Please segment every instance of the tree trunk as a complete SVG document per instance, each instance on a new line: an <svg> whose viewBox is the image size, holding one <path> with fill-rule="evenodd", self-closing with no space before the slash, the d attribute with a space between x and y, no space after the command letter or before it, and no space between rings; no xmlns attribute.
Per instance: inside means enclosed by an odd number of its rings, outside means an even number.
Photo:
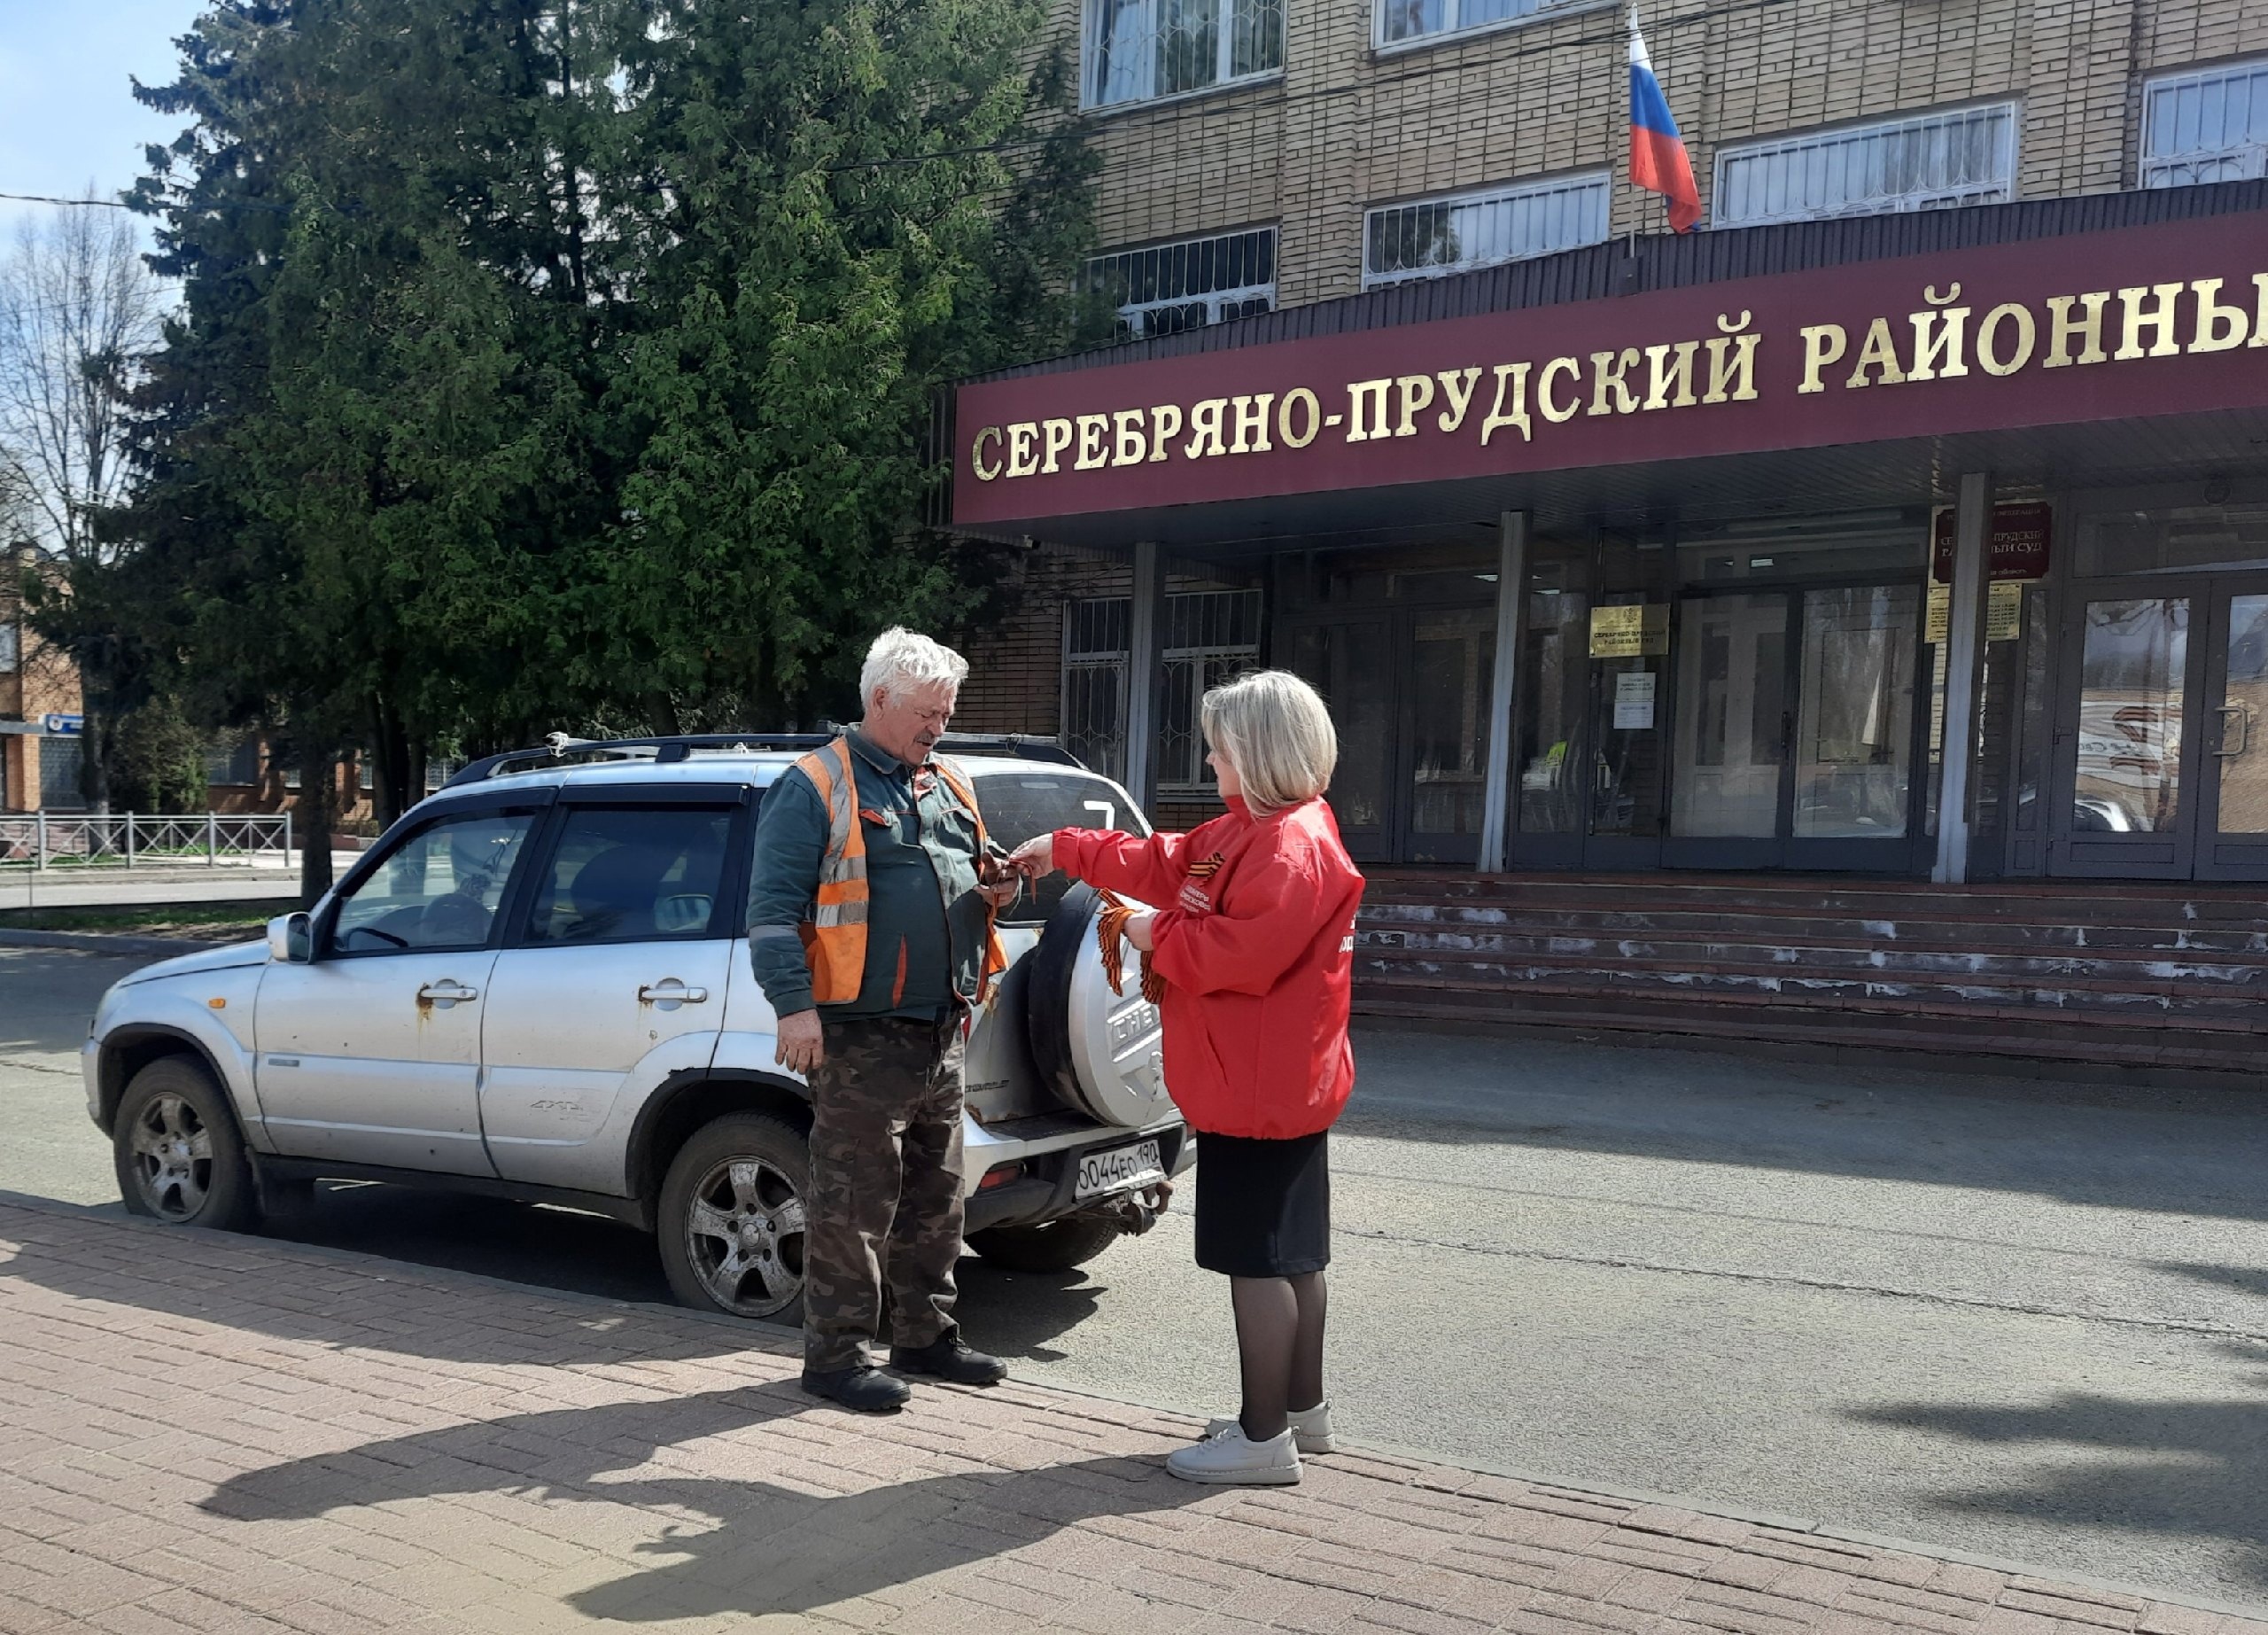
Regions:
<svg viewBox="0 0 2268 1635"><path fill-rule="evenodd" d="M301 891L303 907L310 909L334 882L330 836L337 813L336 782L338 757L327 744L320 747L312 740L317 736L301 729L294 735L300 739L299 755L300 789L295 820L302 845Z"/></svg>
<svg viewBox="0 0 2268 1635"><path fill-rule="evenodd" d="M373 700L373 736L372 750L376 817L381 832L388 828L422 798L422 763L416 762L407 726L383 693Z"/></svg>
<svg viewBox="0 0 2268 1635"><path fill-rule="evenodd" d="M117 727L111 712L101 707L91 687L82 686L81 710L82 763L80 772L81 792L91 814L107 816L111 803L110 769L115 759Z"/></svg>

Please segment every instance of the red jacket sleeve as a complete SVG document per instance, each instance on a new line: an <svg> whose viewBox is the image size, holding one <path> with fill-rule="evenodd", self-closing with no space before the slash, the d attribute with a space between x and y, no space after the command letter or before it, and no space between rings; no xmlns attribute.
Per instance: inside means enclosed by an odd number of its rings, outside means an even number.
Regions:
<svg viewBox="0 0 2268 1635"><path fill-rule="evenodd" d="M1188 869L1184 853L1186 835L1173 833L1154 834L1146 839L1120 831L1066 829L1052 835L1055 864L1072 877L1154 907L1176 900Z"/></svg>
<svg viewBox="0 0 2268 1635"><path fill-rule="evenodd" d="M1223 991L1263 995L1309 954L1324 923L1342 914L1341 895L1322 878L1311 849L1288 830L1279 830L1278 847L1264 858L1254 856L1238 868L1234 907L1196 915L1177 907L1161 910L1153 924L1153 964L1168 982L1193 994Z"/></svg>

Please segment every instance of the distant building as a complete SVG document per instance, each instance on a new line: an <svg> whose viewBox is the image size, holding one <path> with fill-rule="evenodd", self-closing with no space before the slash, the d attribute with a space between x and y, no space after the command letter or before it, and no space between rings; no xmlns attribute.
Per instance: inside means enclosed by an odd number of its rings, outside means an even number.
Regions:
<svg viewBox="0 0 2268 1635"><path fill-rule="evenodd" d="M70 658L42 640L24 619L19 586L27 571L36 570L43 559L30 546L18 546L0 557L0 811L22 812L41 809L74 811L82 809L81 741L77 735L82 702L79 674Z"/></svg>

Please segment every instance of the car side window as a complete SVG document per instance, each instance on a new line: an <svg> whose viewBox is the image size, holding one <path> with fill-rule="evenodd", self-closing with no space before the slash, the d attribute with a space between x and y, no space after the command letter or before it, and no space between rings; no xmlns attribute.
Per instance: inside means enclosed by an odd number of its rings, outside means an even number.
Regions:
<svg viewBox="0 0 2268 1635"><path fill-rule="evenodd" d="M343 898L330 937L332 952L346 955L469 949L486 945L516 860L535 819L532 813L486 813L444 819L415 831Z"/></svg>
<svg viewBox="0 0 2268 1635"><path fill-rule="evenodd" d="M642 807L572 806L566 809L531 906L524 941L534 946L697 938L732 934L734 915L718 908L734 813L731 808L671 805Z"/></svg>
<svg viewBox="0 0 2268 1635"><path fill-rule="evenodd" d="M1107 782L1080 772L1019 767L976 778L974 786L990 839L1010 851L1033 837L1064 828L1116 829L1140 835L1151 832L1146 819ZM1068 888L1068 879L1059 872L1026 888L1015 903L998 916L1004 923L1045 923Z"/></svg>

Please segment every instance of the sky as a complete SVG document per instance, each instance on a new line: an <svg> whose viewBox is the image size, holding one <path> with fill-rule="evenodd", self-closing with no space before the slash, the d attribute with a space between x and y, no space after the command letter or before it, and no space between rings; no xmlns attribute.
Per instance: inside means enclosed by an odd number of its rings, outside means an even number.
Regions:
<svg viewBox="0 0 2268 1635"><path fill-rule="evenodd" d="M180 123L144 107L132 97L129 75L154 84L171 82L178 59L171 43L206 7L203 0L0 0L0 192L82 196L91 179L97 197L113 197L144 172L143 145L177 135ZM47 208L0 199L0 233L12 235L21 214Z"/></svg>

